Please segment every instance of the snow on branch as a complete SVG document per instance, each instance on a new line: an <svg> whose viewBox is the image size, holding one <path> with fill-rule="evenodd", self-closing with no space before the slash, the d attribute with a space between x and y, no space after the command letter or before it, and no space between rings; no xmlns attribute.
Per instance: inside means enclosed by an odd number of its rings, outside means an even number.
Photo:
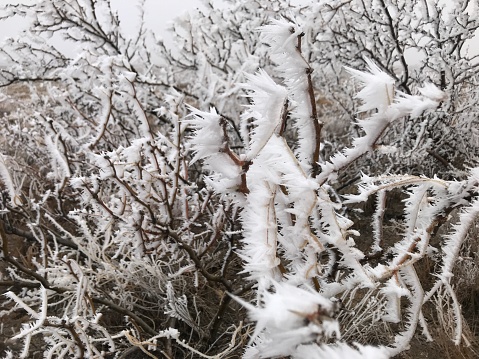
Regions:
<svg viewBox="0 0 479 359"><path fill-rule="evenodd" d="M145 1L139 0L140 23L135 35L127 35L108 0L47 1L7 6L0 20L28 14L34 22L22 38L5 40L0 53L12 65L0 72L0 86L5 86L0 119L0 235L2 244L0 286L8 288L2 318L16 312L31 317L11 335L24 343L17 353L0 353L11 358L32 356L37 339L46 358L94 358L146 356L220 358L244 354L244 358L387 358L405 351L421 333L428 342L436 336L436 317L446 316L454 344L467 343L467 321L462 317L460 273L467 267L467 278L476 276L474 248L466 249L479 214L477 119L474 58L463 55L477 28L473 9L414 1L322 1L308 7L281 0L232 1L184 16L172 28L176 42L173 47L152 36L143 20ZM62 35L79 46L74 58L62 53L48 37ZM405 58L409 50L420 51L418 72ZM13 102L10 93L24 94L29 100ZM232 297L247 310L250 323L243 325L244 314ZM369 346L372 337L379 347Z"/></svg>
<svg viewBox="0 0 479 359"><path fill-rule="evenodd" d="M207 179L209 184L219 192L227 192L235 189L241 186L241 175L243 171L242 166L246 163L232 152L229 146L228 139L225 128L226 124L219 114L212 107L209 113L190 108L193 115L192 119L185 121L195 129L195 135L191 140L192 148L195 154L191 162L193 163L200 159L204 159L205 167L212 173Z"/></svg>
<svg viewBox="0 0 479 359"><path fill-rule="evenodd" d="M252 357L275 357L281 355L291 355L300 344L318 340L325 341L331 338L339 339L340 335L338 323L332 316L336 308L336 304L316 293L284 283L273 283L273 292L265 291L260 300L262 304L257 308L237 298L234 298L248 308L250 318L256 322L255 331L250 340L250 344L256 342L255 346L250 347L245 354L245 358Z"/></svg>
<svg viewBox="0 0 479 359"><path fill-rule="evenodd" d="M21 200L16 191L10 172L7 167L7 161L4 155L0 154L0 178L4 184L10 198L10 202L13 207L21 204Z"/></svg>
<svg viewBox="0 0 479 359"><path fill-rule="evenodd" d="M297 23L284 19L276 20L272 19L271 23L260 28L262 39L270 48L270 57L276 65L276 69L288 92L288 107L284 110L290 112L293 127L298 131L297 146L296 154L303 169L307 172L312 168L315 174L319 158L320 140L322 124L318 116L312 78L313 69L308 62L308 50L303 48L303 42L310 29L304 28Z"/></svg>
<svg viewBox="0 0 479 359"><path fill-rule="evenodd" d="M253 118L252 125L254 126L250 138L249 151L246 152L246 158L253 159L261 150L274 133L279 134L282 124L284 108L287 100L287 91L284 87L277 84L274 81L264 70L260 70L256 75L246 75L248 82L242 86L243 88L250 91L249 95L251 99L252 104L248 106L248 110L243 113L241 117L244 122Z"/></svg>
<svg viewBox="0 0 479 359"><path fill-rule="evenodd" d="M395 96L394 91L394 79L380 69L372 60L365 58L365 60L368 66L368 72L361 71L347 67L346 70L351 73L354 77L360 81L363 87L358 93L356 97L362 100L363 104L359 108L360 111L368 111L377 109L380 113L386 111L388 107L392 104Z"/></svg>
<svg viewBox="0 0 479 359"><path fill-rule="evenodd" d="M361 81L363 88L358 94L363 103L359 110L364 111L377 110L377 112L365 119L358 120L357 124L364 135L353 140L353 145L342 152L332 156L330 161L321 165L322 169L321 173L317 178L320 185L328 179L333 181L338 171L346 167L368 152L374 150L381 138L392 122L406 116L417 117L427 111L431 111L439 107L441 103L447 96L440 90L432 84L426 84L424 88L420 90L423 96L409 95L399 92L394 95L394 83L389 75L380 70L371 60L366 59L369 67L367 72L353 69L348 69L353 75Z"/></svg>
<svg viewBox="0 0 479 359"><path fill-rule="evenodd" d="M351 346L345 343L341 342L329 345L323 344L319 346L314 344L304 345L299 346L292 356L295 359L302 359L306 358L313 359L321 359L325 358L332 359L342 359L346 358L351 359L388 359L390 356L388 349L384 347L366 346L358 344Z"/></svg>

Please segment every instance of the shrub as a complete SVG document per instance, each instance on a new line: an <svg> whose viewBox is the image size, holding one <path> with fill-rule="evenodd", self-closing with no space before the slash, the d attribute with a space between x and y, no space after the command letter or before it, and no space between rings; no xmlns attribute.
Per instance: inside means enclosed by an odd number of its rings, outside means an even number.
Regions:
<svg viewBox="0 0 479 359"><path fill-rule="evenodd" d="M428 323L435 319L452 331L455 345L468 340L453 272L479 209L476 196L478 180L474 126L474 58L464 50L477 27L473 7L432 5L423 2L335 1L303 7L280 1L241 1L184 16L174 27L177 48L169 49L143 26L133 37L124 33L109 1L68 1L45 1L36 5L9 5L3 9L6 18L24 14L34 18L30 30L1 48L12 66L0 72L7 103L23 83L29 98L13 107L2 117L0 167L3 192L0 213L0 234L2 241L2 288L6 288L1 315L14 331L5 349L4 357L130 357L134 355L221 358L244 352L244 358L290 356L294 358L353 357L390 357L406 350L415 336L434 339ZM78 46L76 58L68 58L46 38L61 35ZM361 213L358 203L367 203L374 209ZM417 71L411 64L410 53L417 55ZM247 308L250 321L245 322L241 307ZM11 318L20 314L21 330ZM435 318L431 308L442 308Z"/></svg>

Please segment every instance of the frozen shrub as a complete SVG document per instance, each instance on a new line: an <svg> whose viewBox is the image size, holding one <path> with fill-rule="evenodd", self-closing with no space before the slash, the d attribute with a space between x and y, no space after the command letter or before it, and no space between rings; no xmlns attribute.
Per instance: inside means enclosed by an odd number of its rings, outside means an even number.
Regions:
<svg viewBox="0 0 479 359"><path fill-rule="evenodd" d="M176 47L169 48L149 32L143 20L137 34L126 34L109 0L46 1L31 5L9 5L2 8L3 19L24 16L31 20L29 31L5 42L0 51L10 67L0 70L0 85L6 89L1 102L10 106L0 120L0 173L1 195L0 210L2 321L12 324L0 334L6 341L3 357L122 358L130 356L219 358L243 354L245 358L290 357L295 358L388 358L405 351L417 335L433 341L428 315L435 306L446 308L455 346L465 341L464 320L455 287L454 266L479 211L475 88L476 74L473 55L465 50L477 27L475 7L465 1L452 6L415 1L328 1L306 6L280 1L231 1L183 16L173 26ZM52 34L74 42L77 51L73 59L57 49ZM14 102L19 84L23 84L27 100ZM360 203L373 202L371 213L360 213ZM348 123L335 134L332 122ZM427 260L428 271L417 270ZM247 323L240 306L249 311Z"/></svg>

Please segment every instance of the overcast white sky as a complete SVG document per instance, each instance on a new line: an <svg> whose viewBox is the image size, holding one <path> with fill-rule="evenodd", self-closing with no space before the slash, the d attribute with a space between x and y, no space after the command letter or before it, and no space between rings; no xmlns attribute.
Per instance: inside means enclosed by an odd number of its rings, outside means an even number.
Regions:
<svg viewBox="0 0 479 359"><path fill-rule="evenodd" d="M196 8L205 9L204 0L145 0L145 14L147 27L154 31L157 36L164 38L168 44L168 35L166 30L173 20L177 17ZM135 31L135 19L139 19L139 11L137 7L138 0L110 0L114 8L118 9L122 26L126 33ZM4 21L0 21L0 42L7 37L14 36L27 26L25 21L19 18ZM479 39L477 37L469 43L468 51L471 56L479 53ZM32 3L43 0L0 0L0 3ZM312 0L292 0L293 3L307 3ZM60 46L62 50L68 52L69 44L65 46ZM212 0L216 3L221 3L222 0ZM415 59L409 59L414 63ZM58 46L57 40L56 45Z"/></svg>
<svg viewBox="0 0 479 359"><path fill-rule="evenodd" d="M164 39L168 45L170 36L166 30L171 24L175 18L187 12L198 8L205 9L202 0L145 0L145 20L147 27L154 31L157 37ZM137 6L139 1L135 0L110 0L113 8L118 11L122 27L126 34L130 33L134 34L139 20L140 12ZM27 27L28 21L20 17L16 18L0 21L0 43L5 39L9 37L14 37ZM74 55L74 49L71 44L67 43L58 37L51 39L57 48L66 54L70 55ZM31 4L41 0L0 0L0 4L19 4L17 3ZM5 59L0 56L0 66L6 66ZM222 0L214 0L215 2Z"/></svg>

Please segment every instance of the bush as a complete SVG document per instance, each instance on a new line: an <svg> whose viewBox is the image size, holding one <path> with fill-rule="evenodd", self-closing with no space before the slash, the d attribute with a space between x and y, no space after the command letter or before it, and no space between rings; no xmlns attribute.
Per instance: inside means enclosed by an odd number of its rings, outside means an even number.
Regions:
<svg viewBox="0 0 479 359"><path fill-rule="evenodd" d="M183 16L173 28L177 48L168 48L143 26L132 36L124 33L109 1L51 1L35 5L10 5L2 9L6 19L25 14L33 20L29 31L1 47L11 65L0 72L6 105L1 130L0 176L3 188L0 212L1 266L3 336L7 337L3 357L119 358L148 356L221 358L244 353L244 358L390 357L404 352L419 335L433 341L437 326L452 332L454 345L471 344L456 288L462 280L453 276L456 261L474 261L475 254L464 257L464 246L478 214L477 185L474 85L475 75L474 57L465 50L477 27L473 8L466 3L448 7L421 2L335 1L305 7L281 1L236 1ZM74 59L62 53L47 38L61 35L79 49ZM22 102L14 102L20 90L26 94ZM248 322L241 307L249 310Z"/></svg>

